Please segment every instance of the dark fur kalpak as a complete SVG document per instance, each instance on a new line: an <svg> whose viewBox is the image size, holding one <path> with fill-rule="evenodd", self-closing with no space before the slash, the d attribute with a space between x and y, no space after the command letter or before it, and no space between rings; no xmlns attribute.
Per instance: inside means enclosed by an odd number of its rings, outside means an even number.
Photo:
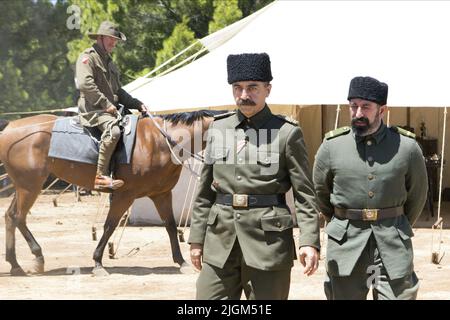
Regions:
<svg viewBox="0 0 450 320"><path fill-rule="evenodd" d="M348 96L348 100L355 98L358 98L374 102L382 106L387 104L388 89L388 85L375 79L371 77L363 77L359 76L352 79L350 85Z"/></svg>
<svg viewBox="0 0 450 320"><path fill-rule="evenodd" d="M258 81L269 82L273 79L271 71L271 64L269 56L267 53L246 53L242 54L234 55L229 55L227 59L228 84L231 84L240 81Z"/></svg>

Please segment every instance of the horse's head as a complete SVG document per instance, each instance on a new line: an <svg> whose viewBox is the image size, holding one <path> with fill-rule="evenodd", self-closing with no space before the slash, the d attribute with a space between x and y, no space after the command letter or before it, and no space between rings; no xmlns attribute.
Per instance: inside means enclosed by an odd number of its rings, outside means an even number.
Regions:
<svg viewBox="0 0 450 320"><path fill-rule="evenodd" d="M173 140L193 153L197 153L205 148L206 144L206 132L214 118L213 116L229 112L225 110L199 110L199 111L176 113L172 114L160 115L166 125L167 131ZM187 158L184 155L183 158Z"/></svg>

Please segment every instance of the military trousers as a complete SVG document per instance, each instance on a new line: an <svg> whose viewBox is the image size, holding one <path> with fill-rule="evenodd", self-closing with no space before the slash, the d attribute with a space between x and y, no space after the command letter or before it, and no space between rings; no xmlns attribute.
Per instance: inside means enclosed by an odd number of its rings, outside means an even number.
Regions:
<svg viewBox="0 0 450 320"><path fill-rule="evenodd" d="M196 284L196 299L201 300L240 300L243 291L248 300L287 300L290 286L291 268L283 270L269 271L261 270L250 267L246 265L237 239L229 257L223 268L219 268L208 263L204 263Z"/></svg>
<svg viewBox="0 0 450 320"><path fill-rule="evenodd" d="M328 300L366 300L371 287L374 300L415 300L419 287L418 279L415 272L405 277L393 280L390 279L384 266L373 235L369 239L367 244L355 266L352 272L349 276L332 276L328 273L324 284L324 288L326 296Z"/></svg>
<svg viewBox="0 0 450 320"><path fill-rule="evenodd" d="M117 123L117 119L112 115L108 114L102 114L98 119L100 124L96 127L102 132L101 141L99 149L99 155L97 165L97 174L104 175L109 175L110 168L110 161L121 135L120 127Z"/></svg>

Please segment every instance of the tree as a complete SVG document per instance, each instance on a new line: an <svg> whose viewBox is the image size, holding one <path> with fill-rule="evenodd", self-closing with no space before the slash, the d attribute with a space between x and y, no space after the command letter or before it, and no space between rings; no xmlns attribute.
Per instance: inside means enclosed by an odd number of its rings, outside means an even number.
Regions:
<svg viewBox="0 0 450 320"><path fill-rule="evenodd" d="M223 28L233 23L242 18L242 12L238 6L238 0L229 0L225 1L221 0L214 0L214 6L215 10L214 11L213 20L209 24L209 32L210 34Z"/></svg>
<svg viewBox="0 0 450 320"><path fill-rule="evenodd" d="M186 16L182 21L182 22L176 25L173 31L171 36L165 40L163 44L163 48L157 53L156 62L157 66L163 63L171 58L192 44L196 41L194 33L188 26L189 20ZM190 51L180 55L180 57L172 63L170 65L176 64L176 62L182 61L191 55Z"/></svg>
<svg viewBox="0 0 450 320"><path fill-rule="evenodd" d="M0 108L5 111L27 111L35 109L53 108L72 105L73 85L73 77L68 63L65 58L66 42L71 39L65 24L67 4L59 1L54 4L47 0L22 0L18 1L3 1L0 13L0 33L2 37L2 45L0 49Z"/></svg>

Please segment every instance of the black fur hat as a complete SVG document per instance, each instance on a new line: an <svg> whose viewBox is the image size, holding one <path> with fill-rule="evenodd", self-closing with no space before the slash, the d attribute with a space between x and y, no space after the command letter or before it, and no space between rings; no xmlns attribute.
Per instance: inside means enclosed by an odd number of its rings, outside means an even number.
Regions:
<svg viewBox="0 0 450 320"><path fill-rule="evenodd" d="M257 54L253 53L245 53L243 54L233 55L229 55L227 59L228 83L231 84L240 81L258 81L269 82L273 79L271 71L271 67L269 55L266 53L261 53Z"/></svg>
<svg viewBox="0 0 450 320"><path fill-rule="evenodd" d="M352 78L350 85L348 96L348 100L355 98L358 98L374 102L382 106L387 104L388 89L388 85L373 78L369 77L359 77Z"/></svg>

